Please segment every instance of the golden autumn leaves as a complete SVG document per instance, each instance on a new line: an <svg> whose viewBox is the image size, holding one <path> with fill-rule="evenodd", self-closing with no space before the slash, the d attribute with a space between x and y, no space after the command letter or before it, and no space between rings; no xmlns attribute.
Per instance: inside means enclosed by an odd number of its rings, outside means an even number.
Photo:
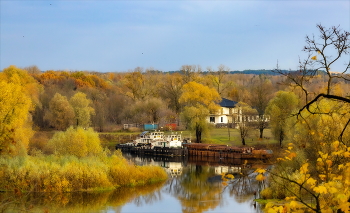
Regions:
<svg viewBox="0 0 350 213"><path fill-rule="evenodd" d="M215 114L220 107L217 103L222 99L216 90L195 82L189 82L183 86L183 92L179 99L179 103L184 104L184 109L182 115L187 124L188 124L189 128L196 131L197 142L201 142L201 135L208 129L206 120L207 116L211 113Z"/></svg>
<svg viewBox="0 0 350 213"><path fill-rule="evenodd" d="M36 83L32 77L27 74L24 70L19 69L14 66L10 66L0 73L0 149L0 154L8 154L12 155L25 154L29 143L29 139L33 134L31 127L31 120L29 112L33 107L33 102L35 102L37 97L36 93L39 92L35 88Z"/></svg>
<svg viewBox="0 0 350 213"><path fill-rule="evenodd" d="M73 122L64 123L58 128L65 131L55 133L43 150L36 150L27 155L27 151L29 140L34 134L32 120L33 109L42 107L38 97L43 86L25 71L14 66L11 66L0 72L0 191L19 191L61 192L91 190L112 189L119 186L134 186L163 181L167 178L167 174L162 168L153 166L136 166L124 159L119 152L112 153L102 149L98 134L89 128L84 128L90 125L90 116L94 110L88 105L92 102L81 92L76 92L69 100L58 93L54 96L54 102L51 102L49 108L51 115L49 119L64 121L69 117L58 116L72 114ZM64 72L59 76L49 71L46 76L48 81L66 76ZM79 73L73 73L77 79L90 80ZM95 82L95 86L97 81L91 81L91 85ZM70 112L63 109L70 108ZM69 126L74 124L75 128ZM47 151L51 153L42 154Z"/></svg>
<svg viewBox="0 0 350 213"><path fill-rule="evenodd" d="M350 155L350 148L338 141L334 141L331 145L331 153L325 153L319 150L318 155L316 168L312 167L309 162L306 162L301 165L298 170L288 176L283 176L279 174L270 173L273 176L277 176L283 179L287 179L295 185L295 190L300 190L304 191L303 196L310 196L316 198L316 207L311 203L304 200L294 191L295 196L290 196L286 197L284 202L280 203L276 203L272 201L268 203L265 207L266 212L272 213L283 212L303 212L318 209L322 212L333 212L338 209L339 209L346 213L350 209L348 199L350 195L350 165L349 161ZM290 143L283 158L279 158L278 161L289 162L293 162L293 159L298 157L294 151L295 147L292 143ZM341 158L343 163L338 163ZM294 153L292 158L289 154ZM293 192L293 188L290 188L291 192ZM265 171L261 170L259 171L262 173ZM337 163L336 167L333 166Z"/></svg>

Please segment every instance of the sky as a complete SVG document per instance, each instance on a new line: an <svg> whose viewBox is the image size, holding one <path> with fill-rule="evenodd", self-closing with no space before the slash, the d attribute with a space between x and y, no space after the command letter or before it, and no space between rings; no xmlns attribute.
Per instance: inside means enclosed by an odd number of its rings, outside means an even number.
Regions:
<svg viewBox="0 0 350 213"><path fill-rule="evenodd" d="M304 0L198 0L81 0L0 0L0 70L12 65L22 68L35 65L42 71L51 70L117 72L131 71L138 67L164 71L178 71L182 65L192 65L201 66L204 71L209 67L215 71L221 64L232 70L265 69L275 69L278 60L279 68L296 70L298 66L298 61L306 56L302 50L305 43L305 35L318 36L317 23L326 27L337 26L346 31L350 31L350 0ZM330 68L334 71L342 71L350 58L342 58L339 63Z"/></svg>

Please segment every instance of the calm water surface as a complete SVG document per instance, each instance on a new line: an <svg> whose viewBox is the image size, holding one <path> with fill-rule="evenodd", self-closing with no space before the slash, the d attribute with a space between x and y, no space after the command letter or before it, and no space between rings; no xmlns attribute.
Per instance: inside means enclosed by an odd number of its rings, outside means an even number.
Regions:
<svg viewBox="0 0 350 213"><path fill-rule="evenodd" d="M218 162L214 160L206 159L190 159L182 160L176 159L172 162L175 159L165 159L143 158L132 156L125 156L134 162L141 165L146 164L155 164L164 167L167 171L170 177L168 181L158 190L140 196L121 206L117 209L110 207L106 210L111 213L116 212L130 213L139 212L168 212L199 213L203 212L222 213L230 212L245 213L252 213L261 212L259 206L253 201L256 193L262 185L256 181L253 172L256 167L267 167L261 162L244 162L240 160L235 160L235 162ZM234 175L235 179L225 184L222 180L221 173L229 173Z"/></svg>
<svg viewBox="0 0 350 213"><path fill-rule="evenodd" d="M162 166L169 173L169 179L165 182L142 187L128 188L119 188L113 191L103 192L85 193L43 194L45 193L32 194L16 204L16 209L30 209L30 212L97 212L120 213L199 213L205 212L216 213L254 213L261 212L260 208L254 202L255 193L261 188L261 184L256 181L253 172L256 167L267 166L261 162L243 162L239 161L233 162L220 162L208 160L174 159L164 159L142 158L128 155L126 156L129 160L141 165L146 164L153 164ZM225 183L221 177L221 173L229 173L235 176L233 180ZM7 212L14 212L10 210Z"/></svg>

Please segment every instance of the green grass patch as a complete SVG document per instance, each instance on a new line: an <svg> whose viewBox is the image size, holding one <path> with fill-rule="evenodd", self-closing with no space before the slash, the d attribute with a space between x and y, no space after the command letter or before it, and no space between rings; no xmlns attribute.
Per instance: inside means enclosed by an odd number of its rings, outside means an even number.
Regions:
<svg viewBox="0 0 350 213"><path fill-rule="evenodd" d="M207 143L220 144L224 144L236 146L242 146L242 140L240 136L240 133L238 129L216 128L212 128L208 136L203 137L203 142ZM264 132L263 137L261 140L259 137L259 131L257 130L251 130L247 137L245 139L246 145L248 146L263 145L267 145L276 144L277 142L273 137L270 129L265 129Z"/></svg>

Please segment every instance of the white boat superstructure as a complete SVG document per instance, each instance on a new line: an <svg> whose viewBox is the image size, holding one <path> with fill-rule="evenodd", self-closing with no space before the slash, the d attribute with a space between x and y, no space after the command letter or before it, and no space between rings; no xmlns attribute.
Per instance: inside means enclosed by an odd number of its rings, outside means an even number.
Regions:
<svg viewBox="0 0 350 213"><path fill-rule="evenodd" d="M164 141L164 132L156 131L153 132L145 131L141 133L139 137L134 140L133 143L136 146L140 146L153 143L153 142L157 142Z"/></svg>
<svg viewBox="0 0 350 213"><path fill-rule="evenodd" d="M172 132L172 133L165 136L165 139L167 143L166 145L168 145L165 147L182 147L182 138L181 134L175 133Z"/></svg>
<svg viewBox="0 0 350 213"><path fill-rule="evenodd" d="M181 134L176 133L172 132L169 134L165 135L164 132L158 131L151 132L147 131L145 131L141 133L139 137L135 139L132 143L128 143L125 145L134 146L146 146L151 148L158 147L182 147L182 138Z"/></svg>

